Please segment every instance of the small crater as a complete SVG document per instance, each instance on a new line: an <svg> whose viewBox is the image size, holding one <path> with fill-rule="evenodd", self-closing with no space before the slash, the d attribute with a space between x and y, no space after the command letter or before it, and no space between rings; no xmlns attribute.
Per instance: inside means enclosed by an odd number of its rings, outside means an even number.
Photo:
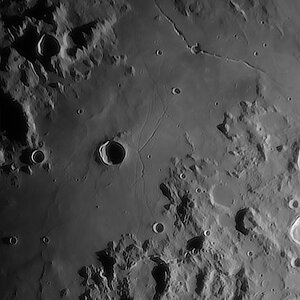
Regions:
<svg viewBox="0 0 300 300"><path fill-rule="evenodd" d="M182 173L179 175L180 179L185 179L186 177L187 176L183 173Z"/></svg>
<svg viewBox="0 0 300 300"><path fill-rule="evenodd" d="M293 209L297 209L299 206L299 202L297 201L299 200L293 199L289 201L289 207Z"/></svg>
<svg viewBox="0 0 300 300"><path fill-rule="evenodd" d="M69 289L65 288L61 290L60 293L60 297L63 298L69 296L70 292Z"/></svg>
<svg viewBox="0 0 300 300"><path fill-rule="evenodd" d="M154 223L152 227L153 231L156 233L162 233L164 230L164 225L161 223Z"/></svg>
<svg viewBox="0 0 300 300"><path fill-rule="evenodd" d="M181 90L179 88L175 87L173 88L172 89L172 93L173 95L177 95L181 93Z"/></svg>
<svg viewBox="0 0 300 300"><path fill-rule="evenodd" d="M2 238L2 241L4 244L13 246L17 244L18 242L18 237L16 236L8 236L10 237L6 237Z"/></svg>
<svg viewBox="0 0 300 300"><path fill-rule="evenodd" d="M160 49L156 50L155 54L158 56L161 56L163 54L162 50L158 50Z"/></svg>
<svg viewBox="0 0 300 300"><path fill-rule="evenodd" d="M179 176L180 179L185 179L186 177L187 176L183 173L182 172Z"/></svg>
<svg viewBox="0 0 300 300"><path fill-rule="evenodd" d="M50 242L50 241L49 237L45 236L44 235L41 239L42 243L45 244L49 244Z"/></svg>
<svg viewBox="0 0 300 300"><path fill-rule="evenodd" d="M77 113L78 115L82 115L84 112L85 111L81 108L79 109L77 109Z"/></svg>
<svg viewBox="0 0 300 300"><path fill-rule="evenodd" d="M201 193L202 191L202 189L198 187L198 189L197 187L195 191L197 192L195 193Z"/></svg>
<svg viewBox="0 0 300 300"><path fill-rule="evenodd" d="M136 72L134 66L126 66L124 71L124 75L127 76L135 76Z"/></svg>
<svg viewBox="0 0 300 300"><path fill-rule="evenodd" d="M210 232L211 231L208 230L204 231L204 236L208 236L206 237L210 236Z"/></svg>
<svg viewBox="0 0 300 300"><path fill-rule="evenodd" d="M13 236L9 238L9 244L12 245L16 245L18 242L18 237L14 236Z"/></svg>

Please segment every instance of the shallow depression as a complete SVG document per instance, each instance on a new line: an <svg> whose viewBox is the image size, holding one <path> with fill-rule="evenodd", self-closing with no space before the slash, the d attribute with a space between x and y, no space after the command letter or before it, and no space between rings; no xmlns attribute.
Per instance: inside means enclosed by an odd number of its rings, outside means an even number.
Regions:
<svg viewBox="0 0 300 300"><path fill-rule="evenodd" d="M234 197L234 195L231 189L225 185L219 184L215 186L212 193L214 202L220 205L227 207L231 207L233 203Z"/></svg>

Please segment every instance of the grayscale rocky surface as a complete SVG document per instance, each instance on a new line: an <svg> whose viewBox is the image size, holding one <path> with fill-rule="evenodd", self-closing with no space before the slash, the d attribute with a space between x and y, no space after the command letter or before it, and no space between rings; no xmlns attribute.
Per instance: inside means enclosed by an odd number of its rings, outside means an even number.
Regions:
<svg viewBox="0 0 300 300"><path fill-rule="evenodd" d="M81 0L1 0L0 6L0 300L56 300L60 299L101 300L293 300L300 299L300 172L300 87L299 4L297 0Z"/></svg>

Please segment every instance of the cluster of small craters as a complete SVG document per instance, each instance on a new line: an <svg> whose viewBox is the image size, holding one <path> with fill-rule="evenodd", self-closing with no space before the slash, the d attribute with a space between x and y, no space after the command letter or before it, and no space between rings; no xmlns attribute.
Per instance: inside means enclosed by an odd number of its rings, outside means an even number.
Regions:
<svg viewBox="0 0 300 300"><path fill-rule="evenodd" d="M134 68L126 64L126 55L119 55L116 51L117 38L114 32L113 27L121 16L130 10L130 6L124 1L100 1L91 8L81 5L74 1L6 1L1 4L0 29L1 33L0 62L0 166L3 173L8 173L12 176L16 177L16 169L29 174L32 172L30 165L23 165L22 158L23 152L36 151L31 157L34 164L40 164L44 162L46 153L40 152L39 145L41 141L36 121L37 117L42 115L50 119L55 107L56 100L58 93L64 93L66 88L79 81L89 79L93 68L103 63L122 66L126 75L134 75ZM93 18L96 11L98 16ZM49 170L49 166L44 167Z"/></svg>
<svg viewBox="0 0 300 300"><path fill-rule="evenodd" d="M98 254L99 262L98 271L102 278L99 286L84 284L84 295L92 295L96 289L98 294L106 295L104 299L250 299L266 297L266 299L287 299L300 296L296 289L288 286L288 277L292 270L297 270L300 265L297 253L299 238L299 219L296 214L294 220L290 220L291 212L298 213L298 202L295 189L291 188L290 182L298 182L299 149L297 142L289 141L290 145L281 143L289 140L285 135L295 135L296 126L275 107L270 107L261 99L257 99L252 102L242 102L224 115L224 119L216 128L224 138L228 155L222 161L218 161L189 154L183 158L172 158L168 176L159 186L166 202L163 206L162 216L152 224L153 238L140 242L133 234L124 235L118 243L112 242ZM268 168L275 160L281 160L277 170Z"/></svg>
<svg viewBox="0 0 300 300"><path fill-rule="evenodd" d="M289 287L286 278L293 271L300 268L300 260L298 250L300 242L297 190L299 183L299 129L275 107L267 105L262 97L252 101L244 100L230 110L226 111L214 129L224 143L224 156L219 161L192 153L182 158L173 158L170 163L169 175L159 186L164 202L163 213L149 225L150 239L140 241L134 234L124 234L119 241L109 242L106 248L96 253L97 265L84 266L77 272L81 279L82 293L79 298L83 300L108 299L208 299L230 299L234 300L253 299L287 299L300 297L300 293ZM80 1L36 1L23 1L1 1L0 93L0 169L2 173L17 175L20 171L29 174L39 165L49 170L49 151L41 142L36 122L37 115L42 112L48 116L55 108L56 93L63 93L71 84L90 79L93 68L103 63L122 67L124 76L135 76L135 68L127 64L127 56L116 53L117 38L113 29L120 17L131 8L123 1L108 0L95 2L89 9ZM239 1L180 0L171 2L183 17L200 17L203 22L215 16L220 18L234 15L237 22L247 22L250 16L262 25L277 26L277 12L272 1ZM96 161L109 168L116 168L126 161L127 153L126 145L118 137L102 141L95 150ZM224 57L204 51L199 43L189 47L193 54L203 54L220 59ZM3 239L8 246L17 247L22 243L16 234ZM176 98L181 97L184 86L174 87L169 92ZM164 15L187 44L187 39L172 20ZM44 235L40 241L45 246L50 243L50 238ZM158 48L155 54L161 58L164 52ZM61 297L68 296L68 289L60 292ZM261 52L251 50L257 60ZM81 107L76 113L80 116L86 111ZM247 63L247 68L258 70ZM259 96L264 94L257 86Z"/></svg>
<svg viewBox="0 0 300 300"><path fill-rule="evenodd" d="M293 121L283 114L275 107L267 106L263 99L257 99L252 102L240 102L240 108L224 114L224 120L216 127L227 140L227 158L220 165L229 177L234 178L244 187L240 189L241 200L240 204L250 200L251 206L255 211L264 213L271 223L270 227L274 232L272 237L273 241L283 235L291 240L294 245L299 245L298 231L299 227L298 195L299 175L299 142L297 137L299 133L298 128ZM249 203L247 208L242 208L237 212L236 221L249 214ZM238 225L240 233L245 234L249 231ZM286 239L281 239L278 244L286 243ZM254 226L253 222L248 220L248 226ZM297 247L289 252L298 252ZM290 258L298 254L290 254ZM289 138L296 135L295 139ZM271 186L274 190L270 191Z"/></svg>
<svg viewBox="0 0 300 300"><path fill-rule="evenodd" d="M20 237L15 235L13 236L7 236L2 238L2 243L8 246L16 246L19 242ZM40 238L41 243L42 243L46 245L50 243L50 238L48 236L44 236Z"/></svg>
<svg viewBox="0 0 300 300"><path fill-rule="evenodd" d="M152 224L153 237L142 242L132 234L126 234L117 242L110 242L107 248L97 253L99 264L95 266L85 266L78 273L83 278L81 299L235 299L255 299L255 297L272 297L269 299L284 299L290 295L298 295L295 291L284 289L284 278L291 268L298 264L294 258L292 267L288 262L290 256L278 241L278 228L272 226L272 217L256 209L256 202L249 198L247 204L242 200L228 211L217 205L211 199L210 189L225 171L220 168L217 162L206 159L196 159L188 155L185 159L173 159L169 172L170 176L158 186L166 201L162 218L158 221ZM166 224L170 224L173 230L168 230Z"/></svg>
<svg viewBox="0 0 300 300"><path fill-rule="evenodd" d="M255 276L255 270L251 268L245 258L239 258L238 251L233 242L225 239L233 239L227 233L223 232L224 237L219 233L219 237L214 237L210 240L202 233L197 236L187 239L183 233L167 237L164 241L148 240L141 242L132 234L125 235L117 242L110 242L107 248L97 253L99 265L86 266L79 270L79 275L83 278L82 285L84 290L79 299L184 299L188 297L188 299L250 299L260 290L259 281ZM263 251L269 251L267 255L274 255L274 249L262 236L260 242ZM223 239L218 246L214 245L213 240L218 239Z"/></svg>
<svg viewBox="0 0 300 300"><path fill-rule="evenodd" d="M23 174L32 175L34 170L39 167L46 171L51 171L51 166L49 158L49 151L45 147L37 148L25 147L24 149L20 149L14 148L12 150L17 157L13 157L11 154L4 151L2 152L5 159L0 166L0 174L7 175L7 177L10 181L11 185L18 187L20 186L20 175Z"/></svg>
<svg viewBox="0 0 300 300"><path fill-rule="evenodd" d="M270 225L272 220L266 218L264 209L262 212L255 209L257 202L249 197L245 203L242 196L239 202L228 210L218 199L218 203L212 202L211 188L227 173L215 162L201 159L197 160L188 156L185 160L173 160L173 166L170 171L171 176L160 186L162 193L170 201L165 206L166 210L165 217L174 224L175 229L170 238L176 243L180 244L180 240L184 240L189 235L196 236L190 238L186 246L192 255L196 255L201 249L201 263L205 262L205 270L211 270L215 275L211 277L207 276L207 281L201 283L202 288L196 289L203 299L240 299L251 299L256 295L267 295L276 299L282 299L294 291L283 290L285 276L289 271L288 257L282 258L280 254L282 249L280 242L279 228ZM235 282L231 280L233 276L240 279ZM194 192L200 187L202 192ZM219 284L215 286L214 277ZM272 278L268 282L263 278ZM226 197L225 193L218 198ZM184 179L180 174L185 173ZM240 281L244 282L241 288ZM259 274L265 274L262 278ZM204 272L201 268L203 278ZM216 260L215 264L211 263Z"/></svg>
<svg viewBox="0 0 300 300"><path fill-rule="evenodd" d="M266 123L270 117L272 123L272 118L276 117L276 108L266 108L263 103L258 100L251 102L240 102L240 108L238 112L234 114L229 112L224 113L224 118L222 123L218 124L217 128L226 138L230 142L228 146L228 154L233 157L232 159L231 169L227 170L228 174L238 178L250 169L255 168L261 164L264 164L268 159L270 136L265 132L264 123L266 119ZM282 118L282 124L286 121ZM277 117L281 117L279 113Z"/></svg>
<svg viewBox="0 0 300 300"><path fill-rule="evenodd" d="M299 146L298 137L294 140L289 137L297 136L299 131L293 121L283 114L275 107L266 105L263 99L257 99L252 102L240 102L240 109L235 108L230 112L225 112L223 122L216 126L226 139L228 158L219 164L220 169L230 177L230 181L240 185L233 185L235 191L239 190L236 196L236 206L219 218L230 229L230 218L234 217L234 229L239 232L239 246L243 248L253 245L247 254L253 260L252 265L258 264L258 260L266 266L270 265L270 270L266 267L261 271L264 276L274 270L273 278L280 282L285 294L278 293L279 288L274 287L270 289L271 293L277 292L276 299L284 299L290 295L298 295L294 287L284 288L289 285L289 274L294 273L290 266L297 270L297 260L299 256L299 232L298 192L299 178L298 174L299 166ZM263 239L269 246L257 247ZM269 254L272 247L277 254L277 257ZM219 198L225 198L225 194L216 196ZM281 267L275 267L279 263Z"/></svg>

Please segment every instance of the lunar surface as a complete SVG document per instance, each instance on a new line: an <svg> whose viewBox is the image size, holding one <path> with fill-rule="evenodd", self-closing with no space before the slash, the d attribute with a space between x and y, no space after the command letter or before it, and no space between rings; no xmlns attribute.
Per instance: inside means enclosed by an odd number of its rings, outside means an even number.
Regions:
<svg viewBox="0 0 300 300"><path fill-rule="evenodd" d="M300 3L296 0L0 0L0 300L198 300L300 300L300 63Z"/></svg>

